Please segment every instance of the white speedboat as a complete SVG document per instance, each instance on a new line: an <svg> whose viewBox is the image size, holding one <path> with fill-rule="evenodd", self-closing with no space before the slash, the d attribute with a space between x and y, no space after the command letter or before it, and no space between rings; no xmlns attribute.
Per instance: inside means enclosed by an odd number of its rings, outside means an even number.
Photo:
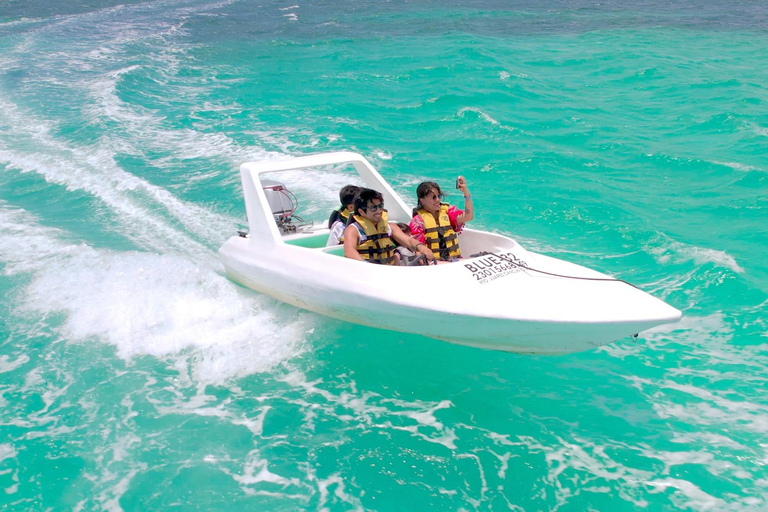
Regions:
<svg viewBox="0 0 768 512"><path fill-rule="evenodd" d="M561 354L592 349L661 324L679 321L682 312L625 282L572 263L528 251L507 236L465 228L459 239L464 259L450 264L411 267L378 265L344 258L342 246L326 247L329 229L325 226L297 228L293 223L288 191L278 183L262 180L265 174L280 171L318 169L351 163L366 186L383 193L390 221L410 221L410 209L362 155L340 151L285 160L241 164L240 170L250 233L232 237L218 251L231 281L304 309L341 320L378 328L420 335L474 347L529 354Z"/></svg>

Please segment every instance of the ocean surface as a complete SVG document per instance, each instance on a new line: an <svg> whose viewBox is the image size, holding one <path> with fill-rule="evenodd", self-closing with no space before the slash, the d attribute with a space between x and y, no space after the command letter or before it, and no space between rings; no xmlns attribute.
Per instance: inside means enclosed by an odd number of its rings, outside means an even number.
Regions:
<svg viewBox="0 0 768 512"><path fill-rule="evenodd" d="M768 7L763 1L360 1L249 1L167 0L153 1L0 1L0 511L170 510L585 511L762 511L768 509ZM465 175L478 212L471 226L510 235L530 250L562 258L625 279L683 311L683 320L595 350L559 357L537 357L487 351L353 325L306 312L242 288L227 280L215 251L245 223L238 164L334 150L359 151L411 202L419 181L434 178L450 191L456 175ZM324 221L347 177L329 173L286 173L283 181L301 199L300 216ZM432 302L451 295L451 282L420 282L407 291Z"/></svg>

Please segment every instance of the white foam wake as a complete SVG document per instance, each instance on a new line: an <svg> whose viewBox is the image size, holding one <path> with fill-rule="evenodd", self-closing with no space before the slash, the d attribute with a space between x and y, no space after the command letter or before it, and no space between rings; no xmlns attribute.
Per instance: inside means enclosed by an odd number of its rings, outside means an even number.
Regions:
<svg viewBox="0 0 768 512"><path fill-rule="evenodd" d="M182 255L161 255L137 252L118 253L95 249L84 244L69 244L63 241L63 232L37 225L30 214L0 205L0 259L6 263L5 274L32 274L31 281L24 290L17 314L49 315L53 313L64 313L64 319L59 328L65 339L72 341L96 340L114 345L119 356L126 359L141 355L161 357L181 355L197 379L204 382L218 382L256 372L267 371L276 364L300 353L312 316L288 307L282 308L269 299L235 286L209 265L197 263Z"/></svg>
<svg viewBox="0 0 768 512"><path fill-rule="evenodd" d="M671 262L676 263L691 261L700 266L710 263L727 268L738 273L743 273L744 269L737 263L735 259L724 251L700 247L675 241L665 236L661 235L663 239L663 243L655 243L653 246L645 248L662 264Z"/></svg>
<svg viewBox="0 0 768 512"><path fill-rule="evenodd" d="M4 162L8 168L16 169L22 172L39 174L49 182L66 186L68 190L82 190L98 198L116 214L122 232L147 249L162 251L171 249L187 253L192 251L207 252L206 243L196 242L190 235L195 235L203 242L214 242L222 238L222 233L229 233L237 221L217 215L197 206L183 203L162 188L151 184L121 169L114 160L115 153L106 146L72 148L50 135L51 124L36 119L33 115L18 110L15 105L0 99L1 116L13 130L16 149L0 149L0 162ZM163 214L161 208L182 223L190 232L186 233L169 225L168 215Z"/></svg>

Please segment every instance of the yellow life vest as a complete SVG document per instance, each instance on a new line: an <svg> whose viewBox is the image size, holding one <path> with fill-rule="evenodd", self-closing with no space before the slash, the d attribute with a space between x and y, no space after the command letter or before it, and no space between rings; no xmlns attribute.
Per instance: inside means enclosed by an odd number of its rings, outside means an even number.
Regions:
<svg viewBox="0 0 768 512"><path fill-rule="evenodd" d="M346 227L348 223L350 212L348 211L346 206L343 206L337 210L333 210L330 216L328 224L328 228L333 228L334 224L340 221ZM338 238L338 243L343 245L344 237L344 233L343 230L341 234Z"/></svg>
<svg viewBox="0 0 768 512"><path fill-rule="evenodd" d="M367 219L355 214L352 215L352 220L357 223L363 229L367 239L362 244L358 244L356 248L362 258L373 263L386 264L394 264L394 254L395 246L389 234L388 214L385 210L380 221L376 224Z"/></svg>
<svg viewBox="0 0 768 512"><path fill-rule="evenodd" d="M432 250L435 257L440 260L448 261L461 256L459 244L457 239L458 235L451 226L450 220L447 212L450 205L442 202L437 221L432 214L423 208L418 210L417 214L421 215L425 226L425 237L426 245Z"/></svg>
<svg viewBox="0 0 768 512"><path fill-rule="evenodd" d="M340 220L346 225L347 225L349 217L350 212L348 211L346 206L343 206L337 210L333 210L329 218L328 225L329 228L332 227L334 223Z"/></svg>
<svg viewBox="0 0 768 512"><path fill-rule="evenodd" d="M343 209L339 210L339 214L338 219L339 221L343 222L344 226L348 224L350 213L345 206ZM344 231L342 230L341 234L338 239L339 244L343 244L344 240Z"/></svg>

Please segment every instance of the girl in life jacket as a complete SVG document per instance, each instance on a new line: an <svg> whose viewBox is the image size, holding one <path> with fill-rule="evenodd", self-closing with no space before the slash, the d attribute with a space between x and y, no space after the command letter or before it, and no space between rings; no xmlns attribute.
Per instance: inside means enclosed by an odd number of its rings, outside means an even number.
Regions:
<svg viewBox="0 0 768 512"><path fill-rule="evenodd" d="M395 242L417 253L424 254L427 259L434 260L434 255L424 244L407 235L394 223L389 222L383 202L382 194L372 189L362 188L355 200L355 210L344 233L344 257L380 264L391 265L396 264L397 260L395 256Z"/></svg>
<svg viewBox="0 0 768 512"><path fill-rule="evenodd" d="M421 183L417 188L417 195L418 205L413 211L413 217L410 224L412 236L429 247L437 259L443 261L454 261L461 258L461 254L458 237L465 223L471 221L474 217L474 207L464 176L459 176L456 182L456 186L464 195L464 210L460 210L455 206L442 202L443 194L438 184L430 181Z"/></svg>

